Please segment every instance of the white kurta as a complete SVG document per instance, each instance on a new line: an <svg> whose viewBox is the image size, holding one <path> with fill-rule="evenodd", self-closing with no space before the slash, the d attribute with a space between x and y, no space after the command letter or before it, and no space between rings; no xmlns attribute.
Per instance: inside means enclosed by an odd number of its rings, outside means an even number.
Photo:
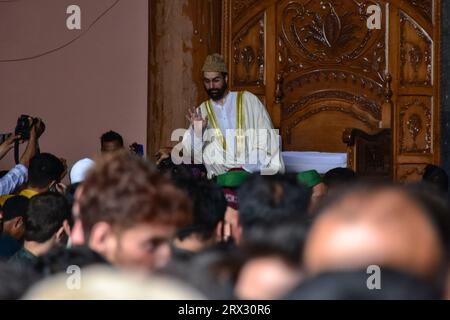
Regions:
<svg viewBox="0 0 450 320"><path fill-rule="evenodd" d="M208 127L202 139L194 134L192 129L186 131L182 142L184 151L194 155L194 163L203 163L207 169L209 178L223 174L234 168L241 168L249 172L261 171L262 174L284 173L284 166L279 145L280 137L274 129L266 108L256 96L249 92L244 92L243 98L245 144L244 152L240 153L236 145L236 141L230 135L236 127L236 104L237 92L229 92L223 106L211 101L221 131L226 141L226 151L223 146L211 124L212 120L208 119ZM202 103L199 107L203 118L207 117L206 104Z"/></svg>

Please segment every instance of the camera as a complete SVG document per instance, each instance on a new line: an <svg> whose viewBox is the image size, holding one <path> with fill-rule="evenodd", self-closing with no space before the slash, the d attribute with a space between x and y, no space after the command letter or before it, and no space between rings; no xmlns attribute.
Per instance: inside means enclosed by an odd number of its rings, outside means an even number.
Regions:
<svg viewBox="0 0 450 320"><path fill-rule="evenodd" d="M135 154L141 157L145 156L144 155L144 148L142 144L139 144L135 142L130 147L131 151Z"/></svg>
<svg viewBox="0 0 450 320"><path fill-rule="evenodd" d="M29 140L30 136L31 128L39 122L39 118L33 118L27 115L21 115L18 119L17 124L15 130L15 135L19 135L21 136L20 140ZM41 124L39 128L37 128L38 132L38 135L42 134L45 129L45 125L41 120L40 124ZM32 118L32 120L31 125L29 119Z"/></svg>

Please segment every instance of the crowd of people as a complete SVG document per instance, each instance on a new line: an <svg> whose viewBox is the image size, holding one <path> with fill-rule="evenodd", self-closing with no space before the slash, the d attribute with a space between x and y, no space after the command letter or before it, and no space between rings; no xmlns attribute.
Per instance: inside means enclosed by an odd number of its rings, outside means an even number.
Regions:
<svg viewBox="0 0 450 320"><path fill-rule="evenodd" d="M0 180L1 229L0 244L0 299L361 299L444 299L450 297L449 266L448 255L450 248L450 214L448 210L448 177L444 170L431 164L426 168L422 182L398 186L385 181L368 182L348 168L336 168L322 175L312 171L290 174L263 175L255 173L229 180L211 179L202 165L175 165L170 158L144 159L125 149L121 135L111 131L102 135L99 157L95 159L82 159L69 168L61 157L40 151L37 143L42 133L38 122L31 127L30 137L18 164L8 171L3 171ZM0 145L0 158L4 157L20 137L12 136ZM67 174L71 180L69 186L61 183Z"/></svg>

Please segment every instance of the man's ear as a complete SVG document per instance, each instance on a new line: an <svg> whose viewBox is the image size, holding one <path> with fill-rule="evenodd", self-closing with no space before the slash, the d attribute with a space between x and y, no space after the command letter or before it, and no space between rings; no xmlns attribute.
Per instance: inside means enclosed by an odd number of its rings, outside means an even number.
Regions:
<svg viewBox="0 0 450 320"><path fill-rule="evenodd" d="M114 239L116 238L111 226L105 222L99 222L92 227L89 238L89 242L88 244L91 249L97 252L109 260L113 258L112 254L113 254L112 246L114 246L116 242Z"/></svg>
<svg viewBox="0 0 450 320"><path fill-rule="evenodd" d="M56 233L56 239L59 243L61 240L65 235L65 231L63 226L61 226Z"/></svg>
<svg viewBox="0 0 450 320"><path fill-rule="evenodd" d="M14 227L17 228L21 227L24 223L23 217L19 216L17 218L16 216L14 223Z"/></svg>
<svg viewBox="0 0 450 320"><path fill-rule="evenodd" d="M71 230L68 220L66 220L68 219L64 220L63 224L63 228L65 232L68 235L66 236L70 236L71 232Z"/></svg>
<svg viewBox="0 0 450 320"><path fill-rule="evenodd" d="M79 219L76 219L72 229L71 231L70 238L72 242L73 245L78 246L86 245L86 241L82 224L81 219L77 218Z"/></svg>

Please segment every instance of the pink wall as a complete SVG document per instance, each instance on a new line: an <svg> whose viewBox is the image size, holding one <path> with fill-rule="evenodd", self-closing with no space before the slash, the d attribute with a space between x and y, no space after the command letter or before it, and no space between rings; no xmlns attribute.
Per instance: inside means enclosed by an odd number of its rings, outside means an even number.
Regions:
<svg viewBox="0 0 450 320"><path fill-rule="evenodd" d="M96 22L92 24L102 13L114 4L116 0L41 0L0 2L0 132L7 132L12 130L19 115L25 113L43 118L48 128L41 140L41 149L67 159L70 166L77 159L94 156L99 149L99 136L110 128L122 134L126 143L138 142L146 145L147 115L148 6L148 0L121 0ZM74 3L81 8L81 30L68 30L66 26L66 8ZM34 59L9 62L4 60L25 58L45 52L68 43L84 32L81 37L61 50ZM0 168L6 168L12 164L12 152L0 164Z"/></svg>

